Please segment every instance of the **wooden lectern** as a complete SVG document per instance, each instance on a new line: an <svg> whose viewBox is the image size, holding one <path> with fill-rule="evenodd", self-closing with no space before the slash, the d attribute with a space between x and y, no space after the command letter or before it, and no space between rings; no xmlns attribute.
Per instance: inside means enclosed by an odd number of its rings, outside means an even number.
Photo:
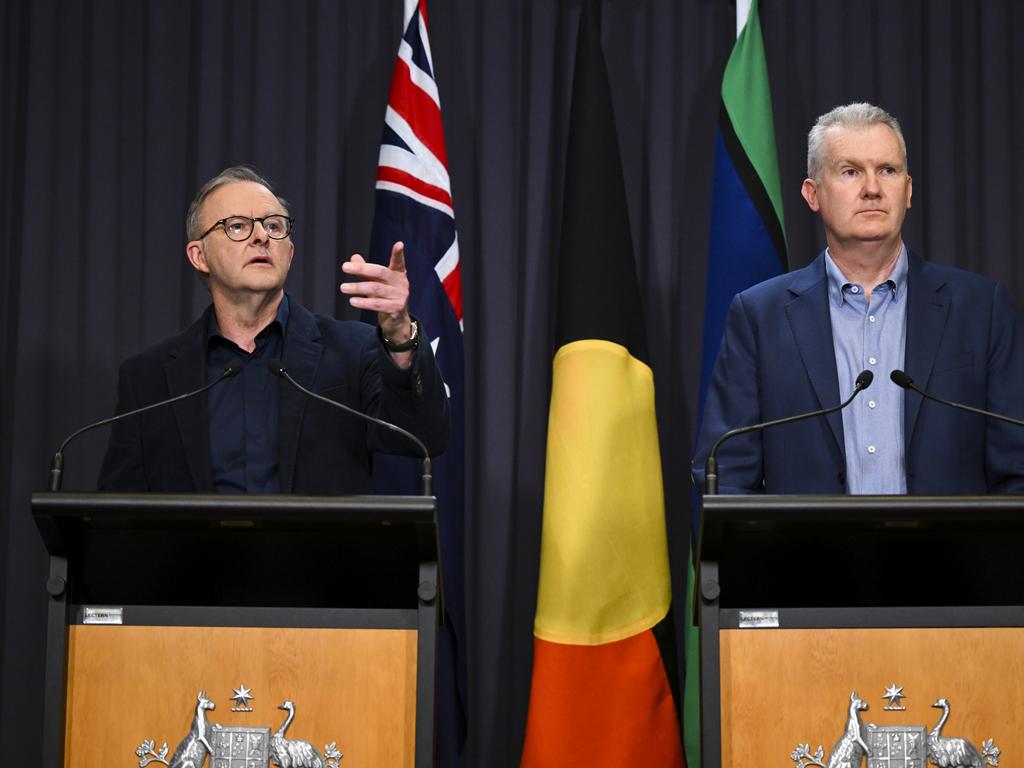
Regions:
<svg viewBox="0 0 1024 768"><path fill-rule="evenodd" d="M33 513L50 555L43 768L173 764L174 751L189 744L209 768L261 765L268 750L316 750L326 765L433 766L434 747L434 667L440 597L435 500L431 497L334 497L155 495L43 493L32 496Z"/></svg>
<svg viewBox="0 0 1024 768"><path fill-rule="evenodd" d="M977 750L983 765L1000 750L1007 766L1024 761L1024 527L1024 497L778 497L774 496L705 496L697 581L701 648L702 745L703 767L771 765L792 767L825 764L834 745L851 746L855 733L877 741L870 761L854 752L855 765L925 768L924 752L947 748L960 738ZM898 751L918 747L914 758Z"/></svg>

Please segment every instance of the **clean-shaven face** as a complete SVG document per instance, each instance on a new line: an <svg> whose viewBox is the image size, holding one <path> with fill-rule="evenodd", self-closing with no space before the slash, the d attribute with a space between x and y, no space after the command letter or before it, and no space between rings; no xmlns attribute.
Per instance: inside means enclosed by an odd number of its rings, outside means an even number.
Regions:
<svg viewBox="0 0 1024 768"><path fill-rule="evenodd" d="M801 190L810 208L820 214L826 229L830 246L849 246L865 242L889 241L898 242L906 212L911 207L912 185L896 134L884 123L857 128L832 128L826 134L824 158L820 180L806 179Z"/></svg>
<svg viewBox="0 0 1024 768"><path fill-rule="evenodd" d="M293 258L294 246L289 236L280 240L270 239L261 223L256 222L248 239L241 241L234 241L228 238L222 227L217 227L200 240L192 241L187 245L188 256L195 268L208 274L210 290L213 294L272 293L282 290ZM241 181L223 185L212 192L202 204L200 219L200 231L204 231L218 220L232 216L256 217L260 218L273 214L286 214L274 194L260 183Z"/></svg>

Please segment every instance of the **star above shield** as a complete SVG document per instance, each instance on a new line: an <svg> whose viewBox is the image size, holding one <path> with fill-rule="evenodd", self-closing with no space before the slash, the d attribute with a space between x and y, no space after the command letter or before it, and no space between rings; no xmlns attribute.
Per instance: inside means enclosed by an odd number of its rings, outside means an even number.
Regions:
<svg viewBox="0 0 1024 768"><path fill-rule="evenodd" d="M908 697L903 692L903 687L899 686L898 687L894 681L886 690L883 698L888 699L889 703L889 707L901 707L901 700Z"/></svg>
<svg viewBox="0 0 1024 768"><path fill-rule="evenodd" d="M250 712L253 710L248 706L248 702L254 698L251 693L251 689L247 687L241 682L239 687L233 689L234 695L229 699L236 701L237 705L232 711L245 712Z"/></svg>

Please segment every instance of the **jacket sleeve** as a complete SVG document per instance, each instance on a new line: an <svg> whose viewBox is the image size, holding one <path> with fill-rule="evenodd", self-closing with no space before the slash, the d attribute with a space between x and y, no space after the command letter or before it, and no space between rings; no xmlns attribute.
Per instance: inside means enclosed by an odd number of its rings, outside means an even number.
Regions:
<svg viewBox="0 0 1024 768"><path fill-rule="evenodd" d="M370 413L405 429L417 436L425 445L430 455L434 456L444 451L449 435L450 410L447 390L426 334L423 330L423 340L414 353L409 369L401 369L396 365L376 333L372 349L367 351L371 358L370 365L365 367L362 381L363 401ZM369 448L374 451L419 457L420 452L407 438L390 430L372 427L369 436Z"/></svg>
<svg viewBox="0 0 1024 768"><path fill-rule="evenodd" d="M761 420L757 342L756 330L740 294L732 300L728 313L723 339L708 389L698 442L692 466L692 477L698 492L703 493L705 463L712 446L728 430L755 423ZM763 493L764 477L761 433L755 432L734 437L724 443L717 454L719 485L719 492L723 494Z"/></svg>
<svg viewBox="0 0 1024 768"><path fill-rule="evenodd" d="M1024 333L1007 291L997 283L993 299L986 377L987 383L986 410L1007 415L1024 420ZM993 419L987 419L985 444L987 483L991 493L1024 493L1024 428Z"/></svg>

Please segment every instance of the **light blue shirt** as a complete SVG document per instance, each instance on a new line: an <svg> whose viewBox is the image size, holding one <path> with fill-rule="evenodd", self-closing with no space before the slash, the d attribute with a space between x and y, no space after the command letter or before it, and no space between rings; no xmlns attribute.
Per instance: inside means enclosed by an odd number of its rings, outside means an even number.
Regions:
<svg viewBox="0 0 1024 768"><path fill-rule="evenodd" d="M830 316L839 383L840 400L844 401L853 393L855 379L862 370L871 370L875 379L842 414L846 457L846 478L848 492L852 494L905 494L907 490L904 454L904 392L889 379L892 369L903 369L905 353L908 259L906 249L903 245L889 279L872 288L870 298L866 298L864 287L848 281L826 250L825 266L828 283Z"/></svg>

